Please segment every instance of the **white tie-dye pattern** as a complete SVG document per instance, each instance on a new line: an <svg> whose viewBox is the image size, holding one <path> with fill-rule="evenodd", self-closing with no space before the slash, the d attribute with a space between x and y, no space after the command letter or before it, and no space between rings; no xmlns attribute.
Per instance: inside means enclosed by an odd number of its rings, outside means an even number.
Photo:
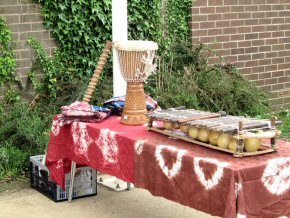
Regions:
<svg viewBox="0 0 290 218"><path fill-rule="evenodd" d="M143 150L143 145L145 140L137 140L135 144L134 145L135 151L137 155L141 155L141 154Z"/></svg>
<svg viewBox="0 0 290 218"><path fill-rule="evenodd" d="M119 146L115 137L116 133L107 129L101 129L99 138L98 139L96 142L97 146L99 147L101 151L105 161L104 163L105 165L109 163L110 164L117 164L118 162L118 158Z"/></svg>
<svg viewBox="0 0 290 218"><path fill-rule="evenodd" d="M237 198L239 192L242 188L242 184L240 183L235 182L235 193Z"/></svg>
<svg viewBox="0 0 290 218"><path fill-rule="evenodd" d="M289 189L290 185L290 158L274 158L276 159L269 160L267 165L264 171L262 178L261 177L262 182L269 192L275 195L281 195Z"/></svg>
<svg viewBox="0 0 290 218"><path fill-rule="evenodd" d="M224 166L225 167L229 165L229 163L225 162L219 162L218 160L211 158L194 157L194 168L199 180L204 186L206 190L209 190L215 187L219 182L223 175ZM201 160L216 165L217 168L214 174L211 179L206 179L202 168L200 167L199 163Z"/></svg>
<svg viewBox="0 0 290 218"><path fill-rule="evenodd" d="M279 218L289 218L286 216L279 216Z"/></svg>
<svg viewBox="0 0 290 218"><path fill-rule="evenodd" d="M237 218L247 218L246 215L245 215L238 213L237 216Z"/></svg>
<svg viewBox="0 0 290 218"><path fill-rule="evenodd" d="M86 125L85 123L79 122L73 122L71 126L73 141L75 145L74 147L75 153L78 153L85 156L86 157L88 157L88 150L89 144L93 142L93 141L89 136L87 132Z"/></svg>
<svg viewBox="0 0 290 218"><path fill-rule="evenodd" d="M52 126L51 130L54 135L57 136L58 136L60 131L60 127L64 126L63 125L63 124L62 120L61 120L55 119L57 120L53 120Z"/></svg>
<svg viewBox="0 0 290 218"><path fill-rule="evenodd" d="M63 167L63 160L61 159L57 161L56 169L57 168L58 169L62 167Z"/></svg>
<svg viewBox="0 0 290 218"><path fill-rule="evenodd" d="M170 179L176 176L179 172L181 168L182 164L182 158L185 153L186 155L186 151L181 149L178 149L172 146L166 145L158 145L155 152L155 156L158 162L160 167L165 175ZM161 153L164 148L165 150L165 148L171 151L176 152L177 152L177 159L175 163L173 164L172 169L169 170L169 169L165 164L164 158L163 158Z"/></svg>

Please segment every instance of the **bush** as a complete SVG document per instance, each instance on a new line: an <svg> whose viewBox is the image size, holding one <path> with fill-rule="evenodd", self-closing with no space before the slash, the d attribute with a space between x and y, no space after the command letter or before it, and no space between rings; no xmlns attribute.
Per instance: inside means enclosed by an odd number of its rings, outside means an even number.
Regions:
<svg viewBox="0 0 290 218"><path fill-rule="evenodd" d="M21 173L23 172L23 169L27 168L27 158L29 158L28 153L29 152L24 152L12 145L10 141L5 141L4 145L0 146L0 180L4 178L11 178L16 177Z"/></svg>
<svg viewBox="0 0 290 218"><path fill-rule="evenodd" d="M248 115L252 116L269 111L268 100L266 94L252 83L243 77L236 68L234 64L225 62L220 65L208 65L208 57L216 54L202 44L197 45L191 48L191 45L185 45L172 46L170 55L161 56L158 62L159 67L157 74L149 79L148 84L146 84L146 88L149 93L154 93L154 97L158 100L159 104L164 108L181 106L182 105L188 108L194 108L216 112L222 110L226 111L228 114L237 115Z"/></svg>

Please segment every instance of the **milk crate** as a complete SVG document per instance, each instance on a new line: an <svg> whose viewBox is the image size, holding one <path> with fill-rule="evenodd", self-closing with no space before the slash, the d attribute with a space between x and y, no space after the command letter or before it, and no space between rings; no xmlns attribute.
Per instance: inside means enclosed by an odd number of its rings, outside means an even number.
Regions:
<svg viewBox="0 0 290 218"><path fill-rule="evenodd" d="M42 162L45 155L38 155L30 157L31 172L30 171L31 179L31 186L56 202L63 201L68 199L68 195L70 183L70 173L65 174L65 191L53 181L49 179L49 171L46 167ZM89 167L78 167L76 170L74 184L73 198L85 197L95 195L97 194L96 177L96 170L94 170Z"/></svg>

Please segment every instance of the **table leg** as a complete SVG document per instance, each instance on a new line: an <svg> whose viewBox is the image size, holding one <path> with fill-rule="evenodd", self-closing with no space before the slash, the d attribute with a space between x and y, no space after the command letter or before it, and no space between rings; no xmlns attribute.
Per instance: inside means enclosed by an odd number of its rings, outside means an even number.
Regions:
<svg viewBox="0 0 290 218"><path fill-rule="evenodd" d="M71 170L70 183L68 197L68 202L70 202L71 203L73 195L74 180L76 168L76 162L72 161L71 162Z"/></svg>

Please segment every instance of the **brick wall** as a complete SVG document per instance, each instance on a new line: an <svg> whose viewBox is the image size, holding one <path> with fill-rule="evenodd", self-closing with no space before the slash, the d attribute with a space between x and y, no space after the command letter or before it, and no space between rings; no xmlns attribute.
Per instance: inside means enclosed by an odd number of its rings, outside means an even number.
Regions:
<svg viewBox="0 0 290 218"><path fill-rule="evenodd" d="M192 32L192 43L201 42L209 45L221 54L225 59L235 62L245 77L255 82L260 87L269 92L270 101L273 109L276 110L282 107L286 108L290 108L290 0L199 0L193 1L191 26ZM216 62L217 58L212 58L210 62Z"/></svg>
<svg viewBox="0 0 290 218"><path fill-rule="evenodd" d="M0 0L0 16L5 16L7 20L8 27L12 30L13 38L16 42L16 46L15 51L17 63L17 73L24 85L25 86L27 79L27 74L31 68L32 64L32 59L35 55L34 50L28 45L26 41L28 37L34 37L38 39L44 46L46 50L47 54L52 55L56 45L52 37L50 32L46 30L42 24L41 9L40 5L33 4L31 0Z"/></svg>

